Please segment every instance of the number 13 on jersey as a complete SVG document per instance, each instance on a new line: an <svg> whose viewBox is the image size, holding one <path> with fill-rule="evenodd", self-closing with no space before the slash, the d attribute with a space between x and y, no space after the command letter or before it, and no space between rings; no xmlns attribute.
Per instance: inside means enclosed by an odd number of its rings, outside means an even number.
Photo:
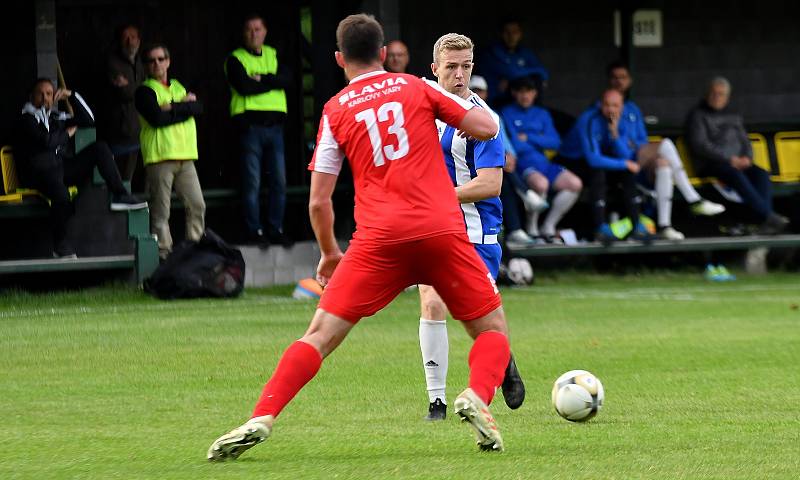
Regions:
<svg viewBox="0 0 800 480"><path fill-rule="evenodd" d="M395 160L403 157L408 154L409 149L407 131L403 128L404 118L402 104L398 102L387 102L379 107L376 114L375 109L368 109L355 114L355 121L365 122L373 152L373 159L375 166L381 166L385 164L385 160ZM396 136L398 145L383 145L378 123L384 123L390 120L389 114L391 111L393 122L388 126L387 133Z"/></svg>

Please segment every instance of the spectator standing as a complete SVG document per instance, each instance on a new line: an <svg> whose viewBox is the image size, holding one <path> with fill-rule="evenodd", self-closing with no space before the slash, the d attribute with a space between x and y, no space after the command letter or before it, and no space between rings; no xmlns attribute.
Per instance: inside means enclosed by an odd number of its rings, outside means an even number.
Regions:
<svg viewBox="0 0 800 480"><path fill-rule="evenodd" d="M268 32L264 20L260 15L249 15L244 19L242 32L243 46L233 51L225 61L225 72L231 91L230 114L239 133L241 173L241 184L244 221L249 240L264 248L272 244L289 246L293 243L284 233L283 226L286 198L286 182L284 148L284 127L287 111L286 88L290 86L292 78L289 70L275 48L263 43ZM266 170L268 178L268 205L267 228L262 227L260 197L262 170Z"/></svg>
<svg viewBox="0 0 800 480"><path fill-rule="evenodd" d="M169 51L165 45L156 44L144 50L143 55L149 76L135 92L135 105L140 117L141 128L140 141L145 168L151 208L151 232L157 236L160 257L164 259L172 251L173 241L169 226L172 187L184 203L186 211L186 238L197 242L204 233L205 204L194 163L198 158L196 126L194 117L202 112L202 105L193 93L187 91L178 80L169 78L168 72L171 62Z"/></svg>
<svg viewBox="0 0 800 480"><path fill-rule="evenodd" d="M501 114L508 127L511 140L518 155L518 160L515 173L533 190L541 197L546 198L550 189L555 192L552 205L542 225L541 236L538 224L539 210L528 211L527 233L533 238L540 237L547 243L562 242L556 234L556 225L572 207L578 199L583 186L580 178L561 165L549 162L544 150L557 150L561 144L561 139L553 124L552 118L546 109L534 105L538 89L530 77L521 77L511 82L511 92L514 99L513 103L503 108Z"/></svg>
<svg viewBox="0 0 800 480"><path fill-rule="evenodd" d="M70 141L79 127L94 127L94 114L79 94L65 89L56 90L51 80L39 77L32 87L29 102L24 105L21 118L15 133L14 153L21 185L38 190L50 200L50 213L53 236L54 256L64 258L76 258L75 250L66 237L67 222L74 212L68 189L68 185L79 185L91 178L95 165L112 194L111 210L119 211L146 208L148 204L129 194L123 184L108 145L101 141L95 142L76 154L73 149ZM74 111L74 116L58 111L56 105L61 100L70 102Z"/></svg>
<svg viewBox="0 0 800 480"><path fill-rule="evenodd" d="M114 50L109 55L106 62L106 78L108 95L106 102L107 119L101 125L102 129L100 133L107 141L116 161L122 180L131 181L138 161L140 124L134 101L135 92L146 77L144 66L139 55L141 39L139 30L136 26L128 24L119 29Z"/></svg>
<svg viewBox="0 0 800 480"><path fill-rule="evenodd" d="M480 63L480 73L487 79L490 104L498 104L508 100L509 82L513 79L527 76L533 78L539 85L543 85L549 77L549 73L534 52L528 48L520 44L523 37L523 30L518 20L512 19L506 19L501 24L499 33L500 41L494 43L482 57Z"/></svg>
<svg viewBox="0 0 800 480"><path fill-rule="evenodd" d="M401 40L392 40L387 46L387 54L386 61L384 66L386 71L394 73L408 73L407 69L409 64L410 58L407 46Z"/></svg>
<svg viewBox="0 0 800 480"><path fill-rule="evenodd" d="M646 227L639 221L641 198L636 189L635 176L641 169L635 159L635 153L625 137L620 135L619 125L623 107L623 98L621 93L614 89L607 89L602 95L599 105L594 105L581 114L573 127L568 133L559 152L561 157L581 178L588 187L590 200L592 206L596 240L607 245L616 239L606 219L606 208L607 186L621 184L626 214L634 226L630 235L633 239L649 242L652 238Z"/></svg>
<svg viewBox="0 0 800 480"><path fill-rule="evenodd" d="M710 81L705 99L689 112L686 127L686 135L694 166L699 175L716 177L739 194L745 206L751 210L761 223L760 234L777 234L784 230L789 223L788 218L774 212L772 202L772 187L768 173L754 164L752 148L741 116L728 108L731 92L730 82L722 77L715 77Z"/></svg>
<svg viewBox="0 0 800 480"><path fill-rule="evenodd" d="M620 134L627 138L632 148L636 149L636 159L642 170L638 177L640 182L650 188L655 187L657 210L658 237L668 240L684 240L684 235L673 227L671 219L673 188L677 187L683 197L689 204L692 214L709 216L723 213L725 206L703 199L691 184L683 167L683 163L673 142L667 138L651 143L648 137L642 114L638 106L627 97L632 85L632 79L627 65L621 62L614 62L607 67L607 76L610 88L616 89L626 97L619 124Z"/></svg>

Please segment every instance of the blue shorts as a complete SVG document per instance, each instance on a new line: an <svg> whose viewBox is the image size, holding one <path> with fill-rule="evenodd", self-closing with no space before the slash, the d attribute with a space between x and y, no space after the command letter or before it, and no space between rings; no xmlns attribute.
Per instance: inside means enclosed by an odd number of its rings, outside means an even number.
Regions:
<svg viewBox="0 0 800 480"><path fill-rule="evenodd" d="M500 245L495 243L496 244L474 244L476 250L480 257L483 261L491 274L493 279L497 280L502 254L502 249Z"/></svg>
<svg viewBox="0 0 800 480"><path fill-rule="evenodd" d="M532 173L536 172L544 176L548 181L550 185L553 185L556 179L565 169L563 166L556 164L548 162L544 163L537 162L538 164L527 166L518 166L518 171L522 171L521 176L527 185L527 177Z"/></svg>

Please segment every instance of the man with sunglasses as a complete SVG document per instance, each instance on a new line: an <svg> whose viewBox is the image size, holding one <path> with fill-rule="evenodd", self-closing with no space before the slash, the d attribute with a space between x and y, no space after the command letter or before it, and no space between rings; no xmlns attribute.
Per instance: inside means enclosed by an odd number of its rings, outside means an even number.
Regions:
<svg viewBox="0 0 800 480"><path fill-rule="evenodd" d="M173 186L186 208L186 239L198 241L204 232L205 205L194 162L198 158L196 127L194 117L202 112L202 105L193 93L187 91L181 83L168 77L170 57L167 47L160 44L149 46L143 53L148 77L135 92L135 104L140 116L141 129L140 140L150 198L151 230L157 237L160 258L164 259L171 252L173 243L169 227L171 196Z"/></svg>

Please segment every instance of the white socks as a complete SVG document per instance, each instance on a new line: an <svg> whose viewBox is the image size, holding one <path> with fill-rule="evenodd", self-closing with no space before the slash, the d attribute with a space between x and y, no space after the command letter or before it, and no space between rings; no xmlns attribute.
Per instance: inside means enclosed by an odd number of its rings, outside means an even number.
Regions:
<svg viewBox="0 0 800 480"><path fill-rule="evenodd" d="M701 200L701 197L691 184L685 171L681 160L677 150L673 142L669 139L665 139L660 142L658 149L659 156L668 160L672 169L674 183L687 203L691 204Z"/></svg>
<svg viewBox="0 0 800 480"><path fill-rule="evenodd" d="M557 224L572 207L579 198L579 194L580 193L568 190L560 190L555 196L549 211L542 226L542 232L546 235L555 235L556 227Z"/></svg>
<svg viewBox="0 0 800 480"><path fill-rule="evenodd" d="M657 206L657 214L658 216L657 223L659 227L667 227L671 225L672 194L673 194L672 171L671 167L657 167L655 173L655 186Z"/></svg>
<svg viewBox="0 0 800 480"><path fill-rule="evenodd" d="M446 321L439 321L420 318L419 335L423 366L425 373L428 395L431 404L438 398L446 404L445 392L448 366L448 354L449 350Z"/></svg>
<svg viewBox="0 0 800 480"><path fill-rule="evenodd" d="M539 236L538 222L540 211L536 210L537 211L527 212L527 220L526 231L531 237L535 237Z"/></svg>

